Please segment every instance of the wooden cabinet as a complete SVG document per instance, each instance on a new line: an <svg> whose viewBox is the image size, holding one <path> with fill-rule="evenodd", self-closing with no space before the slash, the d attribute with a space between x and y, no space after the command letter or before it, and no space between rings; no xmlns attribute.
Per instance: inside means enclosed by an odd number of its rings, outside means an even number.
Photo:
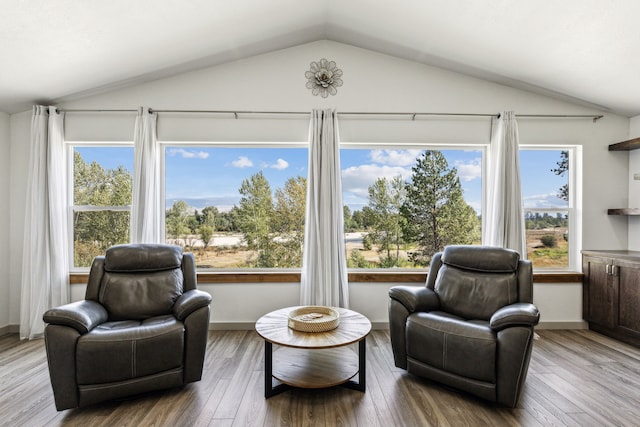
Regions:
<svg viewBox="0 0 640 427"><path fill-rule="evenodd" d="M596 331L640 347L640 251L590 251L584 250L583 255L583 317L589 324L589 328Z"/></svg>

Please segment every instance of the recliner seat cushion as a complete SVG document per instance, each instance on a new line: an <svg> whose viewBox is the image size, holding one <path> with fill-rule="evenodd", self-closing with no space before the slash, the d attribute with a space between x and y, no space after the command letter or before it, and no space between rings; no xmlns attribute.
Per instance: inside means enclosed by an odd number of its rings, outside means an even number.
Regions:
<svg viewBox="0 0 640 427"><path fill-rule="evenodd" d="M78 385L101 384L138 378L181 367L183 363L184 333L184 325L172 316L166 315L147 319L143 321L117 321L104 323L78 339L76 351L77 381Z"/></svg>
<svg viewBox="0 0 640 427"><path fill-rule="evenodd" d="M407 356L435 368L467 378L493 383L496 381L496 363L495 359L497 342L495 334L485 321L466 321L459 317L443 312L436 311L428 313L422 312L412 314L408 317L406 327Z"/></svg>

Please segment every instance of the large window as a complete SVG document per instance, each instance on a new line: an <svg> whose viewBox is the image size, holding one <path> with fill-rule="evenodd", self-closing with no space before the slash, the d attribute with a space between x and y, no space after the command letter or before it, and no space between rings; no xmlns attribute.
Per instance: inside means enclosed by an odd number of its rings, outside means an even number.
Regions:
<svg viewBox="0 0 640 427"><path fill-rule="evenodd" d="M198 268L231 269L300 268L302 263L308 154L306 144L254 144L227 145L164 144L163 167L165 203L157 214L165 217L165 241L180 245L196 254ZM343 144L341 154L346 252L349 268L423 268L428 266L432 255L448 244L479 244L481 240L482 185L484 146L411 146L402 148L379 145ZM73 267L88 268L94 256L104 253L109 246L128 242L133 163L133 144L95 144L73 144L70 149L73 178L70 187L73 197L70 219L73 243ZM579 168L579 147L531 147L521 147L520 154L528 254L536 269L575 269L579 242L579 221L575 206L579 205L576 172Z"/></svg>
<svg viewBox="0 0 640 427"><path fill-rule="evenodd" d="M483 150L476 147L438 149L434 148L389 149L385 148L365 149L348 146L341 150L341 160L345 218L346 248L349 268L422 268L429 265L432 255L450 244L479 244L481 239L482 171Z"/></svg>
<svg viewBox="0 0 640 427"><path fill-rule="evenodd" d="M129 232L133 161L133 146L72 146L72 167L73 181L71 186L73 204L71 217L73 237L73 267L80 268L89 267L96 255L103 255L108 247L129 241Z"/></svg>
<svg viewBox="0 0 640 427"><path fill-rule="evenodd" d="M167 242L181 245L194 252L199 268L300 268L302 264L308 153L307 147L284 147L234 146L207 146L167 145L165 149L164 161L165 179L165 233Z"/></svg>
<svg viewBox="0 0 640 427"><path fill-rule="evenodd" d="M577 195L575 189L575 166L576 149L572 147L563 148L535 147L523 147L520 151L521 177L527 244L527 254L536 269L562 269L575 268L573 249L576 245L576 227L575 208Z"/></svg>
<svg viewBox="0 0 640 427"><path fill-rule="evenodd" d="M301 268L303 247L308 153L306 148L248 146L244 147L169 145L165 148L165 233L167 242L181 245L194 251L199 268ZM431 256L446 245L456 243L479 244L481 231L482 171L483 148L467 147L456 149L365 149L346 146L341 151L346 245L349 267L354 268L422 268L428 266Z"/></svg>

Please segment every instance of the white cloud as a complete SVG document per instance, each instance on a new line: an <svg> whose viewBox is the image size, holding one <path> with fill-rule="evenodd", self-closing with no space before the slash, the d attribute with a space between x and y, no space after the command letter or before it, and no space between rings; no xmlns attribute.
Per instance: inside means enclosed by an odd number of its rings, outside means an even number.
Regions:
<svg viewBox="0 0 640 427"><path fill-rule="evenodd" d="M276 164L271 165L268 167L280 170L283 170L289 167L289 163L283 159L279 158L278 157Z"/></svg>
<svg viewBox="0 0 640 427"><path fill-rule="evenodd" d="M530 208L567 208L567 202L559 198L557 193L552 193L531 195L523 197L523 202L525 209Z"/></svg>
<svg viewBox="0 0 640 427"><path fill-rule="evenodd" d="M235 160L231 163L233 167L239 168L243 168L252 167L253 163L248 157L244 156L240 156L239 158Z"/></svg>
<svg viewBox="0 0 640 427"><path fill-rule="evenodd" d="M169 154L172 156L179 155L183 157L184 158L195 158L204 159L208 158L209 154L209 153L202 151L200 151L196 152L187 150L180 148L173 148L169 150Z"/></svg>
<svg viewBox="0 0 640 427"><path fill-rule="evenodd" d="M368 198L368 187L374 183L377 178L384 178L391 179L396 176L400 175L403 180L407 180L411 175L411 170L400 166L374 165L361 165L347 168L342 171L342 187L345 192L349 192L364 198Z"/></svg>
<svg viewBox="0 0 640 427"><path fill-rule="evenodd" d="M480 202L468 201L466 202L475 210L477 214L479 214L481 213L481 209L482 207Z"/></svg>
<svg viewBox="0 0 640 427"><path fill-rule="evenodd" d="M418 156L422 150L418 149L395 150L391 149L377 149L371 151L370 156L372 162L386 165L399 166L409 166L414 164Z"/></svg>
<svg viewBox="0 0 640 427"><path fill-rule="evenodd" d="M460 180L466 182L481 178L482 174L481 159L477 158L467 162L456 161L454 165L458 172L458 176Z"/></svg>

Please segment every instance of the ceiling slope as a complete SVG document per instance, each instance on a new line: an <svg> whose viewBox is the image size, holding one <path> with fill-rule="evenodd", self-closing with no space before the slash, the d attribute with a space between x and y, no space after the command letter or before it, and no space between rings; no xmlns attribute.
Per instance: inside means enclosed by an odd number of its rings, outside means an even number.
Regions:
<svg viewBox="0 0 640 427"><path fill-rule="evenodd" d="M640 2L633 0L486 0L482 1L456 0L269 0L212 1L208 0L55 0L0 0L0 111L11 113L27 110L34 102L54 102L145 81L322 39L328 39L451 70L628 116L640 115L640 28L637 22L640 12Z"/></svg>

